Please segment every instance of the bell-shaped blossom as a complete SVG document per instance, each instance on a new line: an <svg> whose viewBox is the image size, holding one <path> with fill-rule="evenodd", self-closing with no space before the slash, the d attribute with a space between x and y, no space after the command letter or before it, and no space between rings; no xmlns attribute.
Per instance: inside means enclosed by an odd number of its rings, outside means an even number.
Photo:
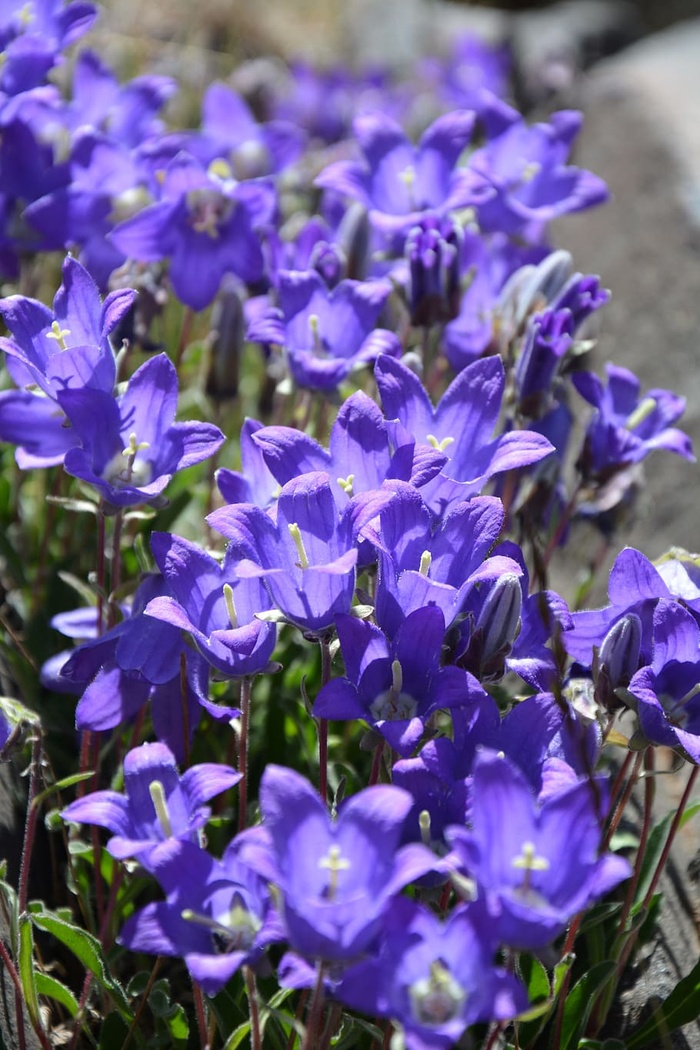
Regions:
<svg viewBox="0 0 700 1050"><path fill-rule="evenodd" d="M685 411L686 400L664 389L653 389L644 397L640 397L640 383L636 376L628 370L608 363L606 367L608 382L606 387L595 374L587 372L576 373L572 378L577 390L596 410L587 430L580 466L587 478L605 478L625 466L639 462L655 449L666 449L694 462L691 439L673 425Z"/></svg>
<svg viewBox="0 0 700 1050"><path fill-rule="evenodd" d="M428 605L435 605L442 611L446 627L450 626L461 610L468 591L477 581L494 579L504 572L520 573L520 566L509 557L488 557L500 534L504 513L502 502L494 497L481 497L460 503L435 527L430 513L417 490L405 483L393 482L393 497L365 530L365 536L378 548L379 568L375 605L377 623L389 637L393 637L409 613Z"/></svg>
<svg viewBox="0 0 700 1050"><path fill-rule="evenodd" d="M275 910L267 883L239 859L236 842L231 843L220 862L189 841L172 841L158 847L152 857L151 871L166 893L166 900L152 902L129 918L119 935L118 942L133 951L183 958L190 973L208 995L214 996L241 966L256 967L262 962L267 945L283 939L284 929Z"/></svg>
<svg viewBox="0 0 700 1050"><path fill-rule="evenodd" d="M335 994L341 1001L370 1015L390 1018L400 1026L403 1045L409 1050L446 1050L457 1045L466 1027L479 1022L507 1020L524 1011L528 1004L525 988L515 976L493 965L495 942L488 918L478 907L458 906L444 923L432 912L418 903L403 898L394 902L382 925L381 947L377 956L350 968L343 975Z"/></svg>
<svg viewBox="0 0 700 1050"><path fill-rule="evenodd" d="M478 358L492 347L499 347L502 337L509 334L501 299L506 283L514 273L539 260L546 249L527 247L515 243L507 236L497 233L486 237L467 228L463 235L459 261L461 286L465 286L462 292L457 316L445 325L443 336L444 351L451 366L458 372Z"/></svg>
<svg viewBox="0 0 700 1050"><path fill-rule="evenodd" d="M252 434L252 442L261 452L265 464L278 483L284 485L300 474L316 471L326 471L329 475L338 507L344 508L353 496L381 488L385 480L396 479L408 482L418 488L437 474L445 461L444 455L431 447L406 445L394 451L390 441L387 425L376 403L361 390L350 396L341 406L331 429L328 451L303 431L290 427L272 426L256 429Z"/></svg>
<svg viewBox="0 0 700 1050"><path fill-rule="evenodd" d="M172 78L158 75L143 75L122 83L98 54L84 49L77 57L73 71L72 96L64 114L71 129L86 128L105 132L116 142L133 149L148 139L162 132L162 123L156 115L176 92L177 84Z"/></svg>
<svg viewBox="0 0 700 1050"><path fill-rule="evenodd" d="M514 123L470 158L469 169L472 190L480 227L485 231L500 231L512 235L525 232L534 234L533 240L539 240L541 228L556 217L600 204L609 197L604 181L588 171L567 165L566 161L582 123L582 114L572 111L562 111L551 115L550 122L529 126L523 121Z"/></svg>
<svg viewBox="0 0 700 1050"><path fill-rule="evenodd" d="M431 852L418 845L399 846L401 827L411 803L408 793L389 785L369 787L346 801L333 821L314 787L295 771L268 764L261 781L260 804L264 826L242 851L242 857L278 890L289 943L293 950L308 958L340 962L351 961L368 948L377 935L383 915L401 889L433 866Z"/></svg>
<svg viewBox="0 0 700 1050"><path fill-rule="evenodd" d="M64 260L62 282L55 296L52 310L30 297L15 295L0 300L0 312L10 333L10 338L0 338L0 348L6 352L8 370L18 386L35 384L48 396L55 399L57 392L68 387L91 387L112 393L116 376L114 353L109 338L133 304L136 293L128 288L112 292L102 302L95 282L80 263L69 255Z"/></svg>
<svg viewBox="0 0 700 1050"><path fill-rule="evenodd" d="M498 421L505 384L505 374L500 356L476 361L465 368L448 387L437 407L433 406L419 378L401 362L382 355L374 368L385 415L390 420L397 420L396 442L400 445L409 440L430 444L446 454L447 461L440 475L426 486L423 497L436 512L442 512L455 502L464 500L480 492L489 479L502 472L537 462L553 450L547 439L533 431L514 430L493 439L492 435Z"/></svg>
<svg viewBox="0 0 700 1050"><path fill-rule="evenodd" d="M563 637L563 644L573 658L587 667L593 666L593 646L600 647L611 628L630 613L638 618L640 628L639 651L639 666L648 666L652 663L653 637L653 616L658 600L680 598L696 615L700 614L700 597L692 588L685 593L683 574L677 573L675 558L658 567L652 564L646 556L633 548L625 548L618 555L610 573L608 588L609 605L601 609L576 612L572 614L573 626Z"/></svg>
<svg viewBox="0 0 700 1050"><path fill-rule="evenodd" d="M116 227L111 237L112 243L128 257L145 263L170 258L170 277L175 293L181 301L194 310L202 310L211 303L219 289L224 274L231 273L250 284L260 283L264 273L264 260L256 228L271 221L277 204L273 187L265 181L236 182L226 170L218 175L218 169L207 170L191 156L181 153L166 168L161 199Z"/></svg>
<svg viewBox="0 0 700 1050"><path fill-rule="evenodd" d="M211 665L224 676L239 677L260 673L268 667L276 643L276 626L256 618L256 614L270 608L270 600L261 580L254 578L243 579L236 576L234 550L230 547L221 564L192 542L170 534L154 532L151 536L151 547L156 562L175 597L164 595L151 600L144 610L147 614L184 631Z"/></svg>
<svg viewBox="0 0 700 1050"><path fill-rule="evenodd" d="M243 180L281 172L300 157L305 145L305 134L299 126L289 121L279 120L259 123L242 97L227 84L217 81L207 88L202 101L201 131L176 133L167 137L175 146L197 157L205 166L221 158L229 165L235 178Z"/></svg>
<svg viewBox="0 0 700 1050"><path fill-rule="evenodd" d="M240 504L220 508L208 516L207 522L231 541L239 561L235 573L242 578L261 578L265 581L275 605L285 618L311 634L322 633L332 627L336 614L349 612L354 594L355 571L358 555L355 539L363 525L393 496L391 492L374 494L364 501L359 497L339 515L328 476L325 472L312 472L294 479L283 487L278 498L276 522L256 505Z"/></svg>
<svg viewBox="0 0 700 1050"><path fill-rule="evenodd" d="M494 752L482 752L477 758L472 778L472 829L453 827L447 833L459 870L475 880L479 897L484 901L493 922L494 933L502 943L521 950L534 950L544 947L562 932L573 916L603 896L632 872L627 861L613 853L600 854L601 826L593 785L587 780L577 783L538 806L528 783L506 757Z"/></svg>
<svg viewBox="0 0 700 1050"><path fill-rule="evenodd" d="M636 671L624 693L625 700L634 707L637 713L641 742L667 746L678 751L695 764L700 764L700 628L695 618L678 603L662 599L656 605L653 615L653 658L650 664Z"/></svg>
<svg viewBox="0 0 700 1050"><path fill-rule="evenodd" d="M362 719L385 738L397 753L405 757L415 748L424 731L428 718L439 709L468 706L483 695L483 690L470 674L454 666L440 667L446 623L441 610L435 606L427 606L412 612L403 622L391 643L374 624L348 616L337 616L336 625L346 668L346 677L334 678L321 689L314 706L316 717L331 719Z"/></svg>
<svg viewBox="0 0 700 1050"><path fill-rule="evenodd" d="M72 249L78 245L81 260L101 288L106 288L113 271L125 262L125 253L109 238L116 222L132 215L150 201L155 187L151 185L150 173L136 152L102 132L88 128L80 128L76 134L68 163L70 177L66 184L47 191L26 209L26 217L31 227L39 232L51 249Z"/></svg>
<svg viewBox="0 0 700 1050"><path fill-rule="evenodd" d="M176 369L164 353L147 360L132 376L124 393L117 398L103 390L67 389L56 396L81 444L71 449L65 456L64 467L67 472L94 486L108 504L117 508L157 500L175 473L210 457L220 448L225 438L218 428L206 422L174 422L177 407L178 385Z"/></svg>
<svg viewBox="0 0 700 1050"><path fill-rule="evenodd" d="M0 46L4 57L2 73L0 77L0 90L12 95L30 90L42 84L50 69L62 59L61 52L75 42L89 30L97 17L97 8L93 4L76 0L67 4L60 0L34 0L29 4L16 1L4 5L0 21Z"/></svg>
<svg viewBox="0 0 700 1050"><path fill-rule="evenodd" d="M472 203L472 192L458 163L472 136L475 115L467 111L456 111L440 117L425 131L417 145L410 142L400 125L388 116L378 112L357 117L353 124L354 137L363 153L363 162L337 161L324 170L316 180L316 185L359 201L368 209L371 222L386 234L404 234L421 220L424 212L430 210L442 216Z"/></svg>
<svg viewBox="0 0 700 1050"><path fill-rule="evenodd" d="M233 787L242 778L234 769L215 763L192 765L180 778L174 756L168 747L161 743L147 743L128 752L124 759L124 794L109 790L93 792L76 800L62 811L63 819L72 823L93 824L107 828L113 835L107 845L108 851L118 859L136 858L147 869L155 847L165 841L175 839L197 842L199 831L209 819L210 811L204 804L216 795Z"/></svg>
<svg viewBox="0 0 700 1050"><path fill-rule="evenodd" d="M251 323L248 330L248 339L282 348L293 380L298 386L321 390L333 390L355 369L375 360L379 354L397 355L401 352L399 340L393 332L375 326L391 291L391 284L383 279L363 282L343 280L331 290L316 269L304 272L280 271L277 276L277 307L269 309Z"/></svg>
<svg viewBox="0 0 700 1050"><path fill-rule="evenodd" d="M415 758L402 759L395 763L392 772L392 781L410 792L415 802L404 826L403 841L423 841L441 858L449 851L444 833L450 825L469 825L472 818L472 775L477 755L485 748L504 754L525 778L540 803L555 796L589 775L595 764L599 745L596 727L584 724L571 706L549 694L539 694L520 701L502 718L494 699L484 693L471 699L470 705L451 708L453 738L439 737L426 743Z"/></svg>
<svg viewBox="0 0 700 1050"><path fill-rule="evenodd" d="M133 718L149 701L155 734L182 760L204 709L216 721L228 721L239 713L236 709L216 705L208 700L209 666L202 656L186 645L178 628L145 615L144 610L150 600L170 591L162 576L150 575L144 579L135 593L130 613L112 629L98 636L95 609L86 615L81 611L76 623L66 624L65 619L53 624L72 637L89 638L64 658L59 673L65 687L82 694L76 710L76 725L79 730L100 731L113 728Z"/></svg>
<svg viewBox="0 0 700 1050"><path fill-rule="evenodd" d="M242 471L234 471L221 467L216 474L216 483L226 504L245 503L254 503L266 510L275 502L279 489L279 483L266 464L262 451L254 440L253 435L263 428L263 424L247 417L241 428L239 441L242 466Z"/></svg>
<svg viewBox="0 0 700 1050"><path fill-rule="evenodd" d="M16 456L22 469L55 465L63 462L66 452L78 443L77 433L69 427L57 400L61 392L69 389L99 391L111 397L116 377L115 357L109 338L131 306L135 293L129 289L113 292L102 303L94 281L77 261L69 256L64 262L62 283L54 299L53 310L28 297L16 295L0 300L0 309L11 336L0 339L0 348L5 351L8 371L17 385L30 388L0 393L0 437L18 446Z"/></svg>

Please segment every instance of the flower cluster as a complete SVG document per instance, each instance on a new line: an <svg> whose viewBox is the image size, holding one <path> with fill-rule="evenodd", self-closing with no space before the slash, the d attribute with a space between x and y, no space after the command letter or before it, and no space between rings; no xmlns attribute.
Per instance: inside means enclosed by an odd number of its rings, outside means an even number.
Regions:
<svg viewBox="0 0 700 1050"><path fill-rule="evenodd" d="M25 280L0 300L7 385L0 395L0 432L22 471L51 470L55 513L89 512L97 522L97 559L78 586L89 605L53 615L52 625L77 644L43 664L44 690L78 695L74 725L82 736L80 773L95 777L62 812L64 822L109 830L106 850L134 887L104 899L93 831L97 928L108 938L112 908L121 906L118 942L130 951L182 958L195 984L198 1007L241 978L250 995L252 1046L262 1046L256 987L274 972L284 990L310 989L304 1047L330 1045L344 1012L358 1011L396 1027L409 1050L449 1047L486 1022L492 1036L533 1019L528 966L556 963L567 966L582 914L633 872L629 860L609 848L619 796L605 774L613 725L620 711L632 711L631 749L664 745L700 765L700 581L696 559L678 553L656 565L628 548L614 562L607 608L575 612L548 585L548 564L584 514L609 538L647 455L660 448L693 459L689 439L675 427L684 401L665 389L641 393L633 374L609 364L607 385L580 366L609 293L549 241L550 220L604 202L608 190L598 177L568 163L582 117L566 110L532 126L506 102L507 53L467 40L441 68L426 62L420 73L431 107L388 79L290 68L285 90L263 92L255 110L225 82L207 88L197 130L166 129L158 114L176 86L164 76L141 76L124 84L89 50L78 55L64 94L45 77L95 16L90 4L37 2L0 19L6 57L1 72L2 275L15 281L28 251L68 250L52 309L28 295ZM575 398L594 408L581 440L571 424ZM178 413L214 403L217 423L181 421ZM227 792L237 786L238 827L234 835ZM628 934L632 896L620 913L620 937ZM180 326L178 347L169 345L171 319ZM13 736L2 715L2 749ZM439 113L416 131L420 112ZM188 470L209 460L209 476Z"/></svg>

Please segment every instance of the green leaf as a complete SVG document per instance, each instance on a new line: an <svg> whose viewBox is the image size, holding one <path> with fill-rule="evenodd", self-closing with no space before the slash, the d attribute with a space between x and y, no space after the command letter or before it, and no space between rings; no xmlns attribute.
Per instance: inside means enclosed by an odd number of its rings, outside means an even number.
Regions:
<svg viewBox="0 0 700 1050"><path fill-rule="evenodd" d="M112 1012L105 1017L101 1028L98 1047L98 1050L123 1050L124 1045L129 1029L123 1018L117 1012Z"/></svg>
<svg viewBox="0 0 700 1050"><path fill-rule="evenodd" d="M94 976L101 988L110 994L118 1011L125 1020L130 1023L132 1019L132 1014L127 997L122 987L112 976L101 945L98 939L86 931L69 923L49 911L31 915L32 922L38 927L54 936L72 952Z"/></svg>
<svg viewBox="0 0 700 1050"><path fill-rule="evenodd" d="M248 1021L239 1026L229 1037L224 1046L224 1050L236 1050L236 1048L242 1045L244 1040L250 1033L251 1026L250 1021Z"/></svg>
<svg viewBox="0 0 700 1050"><path fill-rule="evenodd" d="M680 981L674 989L655 1011L654 1016L626 1041L627 1050L636 1050L636 1048L646 1046L653 1042L658 1045L662 1044L666 1035L697 1019L700 1012L700 960L688 975Z"/></svg>
<svg viewBox="0 0 700 1050"><path fill-rule="evenodd" d="M572 1050L576 1047L597 999L597 995L615 971L615 963L609 959L596 965L579 979L567 997L564 1008L561 1033L560 1050Z"/></svg>
<svg viewBox="0 0 700 1050"><path fill-rule="evenodd" d="M32 801L32 806L37 806L53 794L64 789L96 776L92 770L87 772L74 774L63 778L36 795Z"/></svg>
<svg viewBox="0 0 700 1050"><path fill-rule="evenodd" d="M646 896L663 850L674 815L672 811L654 827L649 835L641 867L640 876L635 895L635 905L640 906Z"/></svg>
<svg viewBox="0 0 700 1050"><path fill-rule="evenodd" d="M41 973L37 973L35 979L36 990L38 994L53 999L58 1002L67 1010L71 1017L75 1017L78 1013L79 1005L72 992L64 985L59 981L47 974Z"/></svg>
<svg viewBox="0 0 700 1050"><path fill-rule="evenodd" d="M697 801L688 806L684 812L679 825L679 830L684 827L686 823L696 815L700 810L700 801Z"/></svg>
<svg viewBox="0 0 700 1050"><path fill-rule="evenodd" d="M34 1028L40 1028L41 1024L34 969L34 949L32 933L31 918L26 912L19 916L19 973L21 980L23 993L28 1012Z"/></svg>

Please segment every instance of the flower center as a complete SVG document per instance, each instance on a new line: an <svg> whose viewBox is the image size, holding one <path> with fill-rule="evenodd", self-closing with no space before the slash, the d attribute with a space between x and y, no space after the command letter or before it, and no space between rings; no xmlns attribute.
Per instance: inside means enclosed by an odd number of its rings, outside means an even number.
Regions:
<svg viewBox="0 0 700 1050"><path fill-rule="evenodd" d="M318 867L328 870L328 883L323 895L328 901L334 901L337 894L338 886L338 881L340 872L350 869L351 865L350 861L341 857L341 848L336 844L332 844L329 848L328 853L318 861Z"/></svg>
<svg viewBox="0 0 700 1050"><path fill-rule="evenodd" d="M449 969L441 960L436 960L431 963L429 976L415 982L410 986L409 991L414 1016L418 1022L425 1025L440 1026L457 1017L462 1011L467 998L467 993L454 978Z"/></svg>
<svg viewBox="0 0 700 1050"><path fill-rule="evenodd" d="M65 337L71 335L70 330L61 328L60 323L55 319L52 324L51 329L47 334L47 338L56 340L59 350L63 351L67 349L67 345L65 341Z"/></svg>
<svg viewBox="0 0 700 1050"><path fill-rule="evenodd" d="M210 917L186 908L181 914L184 920L206 928L210 931L214 950L218 954L227 954L233 951L246 951L251 948L262 923L246 906L240 893L235 891L229 909L219 916Z"/></svg>
<svg viewBox="0 0 700 1050"><path fill-rule="evenodd" d="M221 231L221 226L230 216L234 206L233 202L215 189L197 189L189 191L186 198L189 215L189 223L194 230L199 233L205 233L213 239L218 239Z"/></svg>
<svg viewBox="0 0 700 1050"><path fill-rule="evenodd" d="M392 684L390 689L377 696L370 706L370 711L375 721L389 720L394 721L406 721L413 717L417 708L417 701L409 694L402 691L402 669L399 661L395 659L392 663Z"/></svg>
<svg viewBox="0 0 700 1050"><path fill-rule="evenodd" d="M106 469L104 476L111 484L118 488L133 485L137 487L147 484L151 480L152 470L150 462L145 457L138 457L138 453L149 449L149 442L138 442L136 433L132 432L129 436L127 445L120 454L115 455Z"/></svg>

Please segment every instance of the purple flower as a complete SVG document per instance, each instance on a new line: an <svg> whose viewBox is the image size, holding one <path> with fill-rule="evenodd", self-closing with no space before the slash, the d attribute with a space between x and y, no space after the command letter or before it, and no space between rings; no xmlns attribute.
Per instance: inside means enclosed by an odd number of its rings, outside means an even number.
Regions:
<svg viewBox="0 0 700 1050"><path fill-rule="evenodd" d="M116 227L111 237L112 242L126 256L144 262L151 262L170 257L170 276L175 293L181 301L195 310L205 309L215 297L224 274L233 273L245 282L255 284L263 278L264 260L255 227L271 222L276 203L274 191L271 185L263 181L236 183L227 172L220 176L213 169L208 171L190 155L180 153L168 166L163 183L161 199Z"/></svg>
<svg viewBox="0 0 700 1050"><path fill-rule="evenodd" d="M387 479L400 479L419 487L438 473L445 460L445 456L429 446L403 446L394 452L391 446L387 425L374 401L361 391L350 396L341 406L331 429L329 447L327 451L303 431L290 427L273 426L256 429L251 435L253 444L261 452L265 464L278 483L283 485L301 474L314 471L326 471L329 475L337 504L342 510L355 495L379 489Z"/></svg>
<svg viewBox="0 0 700 1050"><path fill-rule="evenodd" d="M114 292L102 303L93 280L75 259L67 257L63 266L63 281L55 297L53 311L34 299L17 295L0 300L0 310L12 337L0 339L0 347L5 351L8 371L18 386L33 388L0 393L0 437L19 446L16 455L18 464L24 469L62 464L66 452L79 442L75 431L68 427L63 412L56 401L66 389L89 390L111 396L116 376L115 358L109 337L130 307L135 293L129 290Z"/></svg>
<svg viewBox="0 0 700 1050"><path fill-rule="evenodd" d="M24 296L16 295L0 300L0 312L11 334L11 338L0 338L0 346L8 356L8 370L18 386L35 384L51 398L67 387L91 387L112 393L116 376L114 353L109 338L133 304L136 293L128 289L113 292L102 302L96 284L81 264L70 256L64 260L62 283L55 296L52 310L35 300Z"/></svg>
<svg viewBox="0 0 700 1050"><path fill-rule="evenodd" d="M242 776L227 766L210 763L191 766L180 778L173 753L163 743L148 743L129 751L124 760L124 776L125 794L109 790L97 791L79 798L62 811L63 819L74 823L95 824L111 831L113 835L106 847L116 859L136 858L147 870L156 845L168 840L179 839L198 842L199 831L209 819L210 809L203 804L216 795L234 786Z"/></svg>
<svg viewBox="0 0 700 1050"><path fill-rule="evenodd" d="M65 454L64 467L67 472L94 486L110 506L121 507L156 501L174 474L213 455L225 440L219 428L207 423L174 421L177 405L177 374L173 365L164 353L145 362L131 377L126 392L117 398L103 390L69 389L56 396L81 444Z"/></svg>
<svg viewBox="0 0 700 1050"><path fill-rule="evenodd" d="M181 148L196 156L205 166L221 157L230 166L235 179L243 180L280 172L298 159L304 150L305 134L299 126L288 121L277 120L259 124L241 96L225 83L215 82L208 87L202 102L202 132L179 133L169 137Z"/></svg>
<svg viewBox="0 0 700 1050"><path fill-rule="evenodd" d="M591 784L587 780L577 783L537 807L529 784L507 759L494 752L483 752L477 758L473 774L472 829L453 827L447 831L459 869L472 877L492 919L495 933L502 943L526 951L544 947L563 931L572 916L592 904L631 873L627 860L610 853L599 855L601 837L600 820Z"/></svg>
<svg viewBox="0 0 700 1050"><path fill-rule="evenodd" d="M531 319L528 325L524 343L517 360L515 370L515 383L519 411L523 414L532 417L540 416L549 403L551 387L555 377L573 343L574 321L572 313L567 309L547 309Z"/></svg>
<svg viewBox="0 0 700 1050"><path fill-rule="evenodd" d="M391 644L374 624L348 616L338 615L336 625L348 677L333 679L321 689L314 706L314 716L331 719L363 719L386 739L394 750L405 757L418 745L430 715L439 709L468 706L483 695L483 690L471 675L457 667L440 667L445 629L444 617L440 609L433 605L415 610L405 618Z"/></svg>
<svg viewBox="0 0 700 1050"><path fill-rule="evenodd" d="M639 656L640 666L650 665L652 661L653 629L653 617L655 608L660 599L682 598L685 604L696 614L700 614L700 597L692 587L688 588L688 577L678 570L678 561L671 559L657 568L640 552L632 548L625 548L618 554L610 574L608 587L609 605L602 609L572 613L573 628L565 633L563 640L566 649L573 658L589 668L593 662L593 647L602 645L607 634L616 623L630 614L637 617L640 625Z"/></svg>
<svg viewBox="0 0 700 1050"><path fill-rule="evenodd" d="M470 158L469 167L473 196L470 202L476 205L479 224L483 231L501 231L511 235L529 231L539 241L541 227L561 215L590 207L605 201L609 194L602 180L588 171L568 166L565 162L582 123L582 115L573 111L561 111L552 115L548 124L541 123L530 127L523 121L516 122Z"/></svg>
<svg viewBox="0 0 700 1050"><path fill-rule="evenodd" d="M151 575L144 579L135 593L130 615L104 634L98 636L95 609L53 621L53 625L71 637L91 638L63 659L60 675L64 690L83 692L76 710L76 726L80 730L100 731L113 728L136 715L150 700L154 731L171 749L179 759L183 757L204 708L215 721L228 721L239 713L235 709L214 704L207 699L209 668L203 657L185 644L179 629L145 615L143 611L148 602L168 589L162 577Z"/></svg>
<svg viewBox="0 0 700 1050"><path fill-rule="evenodd" d="M124 262L125 256L109 237L117 221L131 215L151 199L150 174L137 154L124 145L93 129L81 129L76 135L69 162L70 178L69 183L46 192L26 210L27 220L45 239L51 249L64 249L79 245L81 259L101 288L107 287L112 272Z"/></svg>
<svg viewBox="0 0 700 1050"><path fill-rule="evenodd" d="M404 253L408 261L410 278L409 289L409 300L411 324L425 326L452 321L457 315L459 308L459 263L460 247L463 236L462 229L453 220L428 214L408 231Z"/></svg>
<svg viewBox="0 0 700 1050"><path fill-rule="evenodd" d="M166 893L166 901L152 902L128 920L118 938L119 942L133 951L183 958L192 976L208 995L215 995L241 966L258 966L269 943L284 939L284 931L273 905L267 884L239 859L236 840L229 846L220 862L191 842L172 841L154 850L151 870Z"/></svg>
<svg viewBox="0 0 700 1050"><path fill-rule="evenodd" d="M651 389L644 398L640 398L640 382L630 371L608 363L606 367L608 383L606 388L595 374L587 372L576 373L572 378L576 389L597 410L588 427L580 465L586 477L604 479L623 467L640 461L656 449L666 449L694 462L691 442L687 435L670 425L678 420L685 410L685 399L663 389Z"/></svg>
<svg viewBox="0 0 700 1050"><path fill-rule="evenodd" d="M444 924L429 910L413 901L400 899L393 903L383 923L380 951L377 957L358 964L344 973L335 994L343 1003L372 1015L391 1018L400 1025L406 1050L447 1050L457 1044L465 1028L477 1022L510 1019L527 1008L527 994L518 979L492 964L495 944L488 919L478 908L466 906L457 907Z"/></svg>
<svg viewBox="0 0 700 1050"><path fill-rule="evenodd" d="M430 210L442 216L471 203L472 193L464 177L464 171L456 166L472 135L475 115L466 111L457 111L438 118L424 133L416 147L411 143L398 123L379 112L358 117L353 124L354 135L364 156L364 163L338 161L326 168L316 180L317 185L360 201L369 211L371 221L380 230L388 234L404 234L421 219L424 212Z"/></svg>
<svg viewBox="0 0 700 1050"><path fill-rule="evenodd" d="M279 483L266 465L262 452L254 440L253 435L263 428L263 424L250 418L246 418L241 429L239 438L242 467L241 472L220 468L216 474L216 481L222 496L227 504L244 503L255 503L265 510L275 502L279 488Z"/></svg>
<svg viewBox="0 0 700 1050"><path fill-rule="evenodd" d="M151 75L141 76L121 84L113 72L98 55L85 49L77 57L74 68L72 98L66 114L73 129L88 127L105 132L115 141L129 148L134 148L162 131L162 123L155 117L177 90L176 82L168 77Z"/></svg>
<svg viewBox="0 0 700 1050"><path fill-rule="evenodd" d="M639 724L641 741L672 748L696 764L700 764L700 627L692 615L676 602L660 599L653 612L653 659L649 665L635 672L624 695L628 703L635 707Z"/></svg>
<svg viewBox="0 0 700 1050"><path fill-rule="evenodd" d="M269 597L260 579L236 578L234 550L230 548L221 564L192 543L174 535L154 532L151 536L151 546L155 560L174 595L156 597L145 607L146 614L180 629L192 639L197 648L214 668L227 677L240 677L260 673L268 667L276 641L276 626L256 618L256 614L270 608Z"/></svg>
<svg viewBox="0 0 700 1050"><path fill-rule="evenodd" d="M494 579L504 572L520 573L520 566L509 557L487 558L501 531L504 513L501 501L494 497L481 497L460 503L433 529L433 520L418 491L404 483L393 482L394 497L365 529L365 535L378 549L379 571L376 598L376 619L382 630L390 637L394 636L404 619L413 611L428 605L436 605L443 613L445 624L448 628L461 610L468 592L477 581Z"/></svg>
<svg viewBox="0 0 700 1050"><path fill-rule="evenodd" d="M236 573L240 578L263 578L275 604L285 618L311 634L322 633L332 627L336 614L348 612L353 600L358 552L354 542L358 532L392 495L379 493L365 501L355 499L339 516L327 473L319 472L305 474L287 483L279 494L276 522L256 505L240 504L222 508L210 514L206 521L233 543L237 557L244 559L237 564Z"/></svg>
<svg viewBox="0 0 700 1050"><path fill-rule="evenodd" d="M400 346L397 336L388 330L376 328L376 323L391 291L390 282L383 280L361 282L344 279L331 290L316 270L306 272L280 271L277 276L278 307L271 308L250 324L248 339L283 348L292 378L298 386L322 390L333 390L355 369L375 360L379 353L399 355Z"/></svg>
<svg viewBox="0 0 700 1050"><path fill-rule="evenodd" d="M400 889L432 867L432 854L419 845L398 848L402 824L411 804L410 795L392 786L374 786L357 793L343 805L336 820L331 819L317 792L298 772L268 764L262 779L259 796L264 826L241 855L278 889L290 947L304 956L338 962L351 960L367 949L376 936L384 913Z"/></svg>
<svg viewBox="0 0 700 1050"><path fill-rule="evenodd" d="M438 405L434 408L419 378L401 362L383 355L377 362L375 372L385 414L389 420L397 420L401 427L396 429L395 441L399 446L409 440L429 444L446 454L448 460L439 476L425 486L424 497L431 508L441 513L454 503L479 493L490 478L502 472L537 462L553 450L551 444L541 435L526 430L512 431L496 438L491 437L499 417L505 384L505 374L500 356L476 361L464 369L449 386Z"/></svg>

